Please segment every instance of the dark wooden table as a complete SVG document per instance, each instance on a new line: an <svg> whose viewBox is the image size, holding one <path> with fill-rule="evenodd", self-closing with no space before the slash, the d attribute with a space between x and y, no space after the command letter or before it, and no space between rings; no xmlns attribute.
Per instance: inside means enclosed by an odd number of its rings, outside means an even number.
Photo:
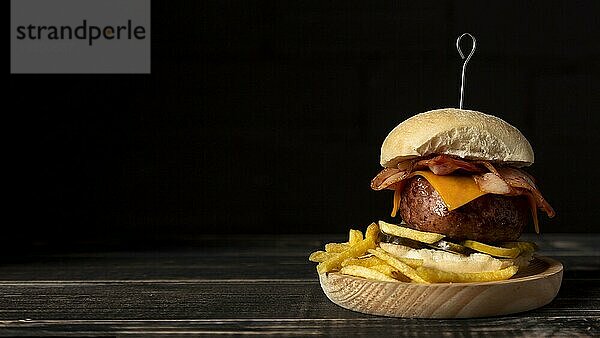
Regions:
<svg viewBox="0 0 600 338"><path fill-rule="evenodd" d="M600 336L600 235L582 235L548 234L536 239L541 248L541 254L556 258L565 264L565 275L559 295L552 303L538 310L502 317L462 320L434 320L389 318L360 314L343 309L329 302L321 291L313 263L307 262L307 255L327 241L342 241L342 237L335 235L309 236L256 236L247 238L209 239L186 247L151 250L119 251L21 256L17 259L5 259L0 265L0 336L58 335L97 336L118 335L135 336L204 334L210 336L228 334L332 335L389 335L460 336L477 335Z"/></svg>

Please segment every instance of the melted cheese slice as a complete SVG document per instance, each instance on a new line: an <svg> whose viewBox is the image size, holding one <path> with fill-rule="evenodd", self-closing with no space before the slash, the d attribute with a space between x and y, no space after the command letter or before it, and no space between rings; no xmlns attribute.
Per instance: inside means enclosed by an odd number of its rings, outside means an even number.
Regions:
<svg viewBox="0 0 600 338"><path fill-rule="evenodd" d="M482 192L479 188L472 176L436 175L429 171L416 171L410 176L417 175L424 177L439 194L450 211L460 207L481 196L486 194L486 192Z"/></svg>

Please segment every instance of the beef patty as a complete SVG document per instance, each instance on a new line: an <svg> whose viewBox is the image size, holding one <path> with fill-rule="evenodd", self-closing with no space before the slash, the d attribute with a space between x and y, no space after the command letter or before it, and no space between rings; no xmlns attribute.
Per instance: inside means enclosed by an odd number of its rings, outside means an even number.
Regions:
<svg viewBox="0 0 600 338"><path fill-rule="evenodd" d="M531 217L528 201L526 196L509 196L490 194L484 195L450 212L437 192L424 177L416 176L407 181L402 192L402 196L399 211L402 218L409 227L419 230L444 234L452 239L460 240L469 239L489 243L515 240L519 238L524 227Z"/></svg>

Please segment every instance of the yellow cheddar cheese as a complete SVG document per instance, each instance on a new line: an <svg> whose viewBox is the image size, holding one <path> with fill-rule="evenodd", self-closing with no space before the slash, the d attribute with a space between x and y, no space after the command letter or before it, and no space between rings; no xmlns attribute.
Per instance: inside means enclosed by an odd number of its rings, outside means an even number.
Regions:
<svg viewBox="0 0 600 338"><path fill-rule="evenodd" d="M424 177L439 194L450 211L460 207L481 196L486 194L486 192L481 191L472 176L443 175L445 176L436 175L429 171L416 171L411 174Z"/></svg>

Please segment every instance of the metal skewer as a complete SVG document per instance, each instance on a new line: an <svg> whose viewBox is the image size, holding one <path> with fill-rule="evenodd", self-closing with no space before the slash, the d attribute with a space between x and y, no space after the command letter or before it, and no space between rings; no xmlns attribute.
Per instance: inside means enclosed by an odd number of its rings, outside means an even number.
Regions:
<svg viewBox="0 0 600 338"><path fill-rule="evenodd" d="M464 94L464 90L466 83L465 73L466 71L466 67L469 61L474 53L476 49L476 38L469 33L464 33L458 37L456 41L456 47L461 58L465 60L462 67L461 84L460 94L459 109L463 109ZM466 59L461 49L460 45L461 39L466 36L469 36L472 40L472 48Z"/></svg>

